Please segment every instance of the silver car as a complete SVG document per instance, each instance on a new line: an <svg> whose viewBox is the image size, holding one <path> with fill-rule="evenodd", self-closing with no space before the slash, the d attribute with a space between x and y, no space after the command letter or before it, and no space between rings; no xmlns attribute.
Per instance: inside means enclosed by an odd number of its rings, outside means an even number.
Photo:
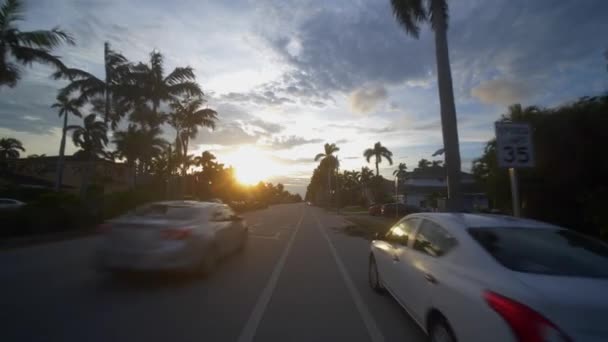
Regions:
<svg viewBox="0 0 608 342"><path fill-rule="evenodd" d="M115 219L111 220L100 226L104 238L98 252L97 265L104 269L117 270L152 271L185 271L189 273L210 273L220 259L243 248L247 240L248 230L245 221L231 210L227 205L209 202L185 201L168 201L148 204Z"/></svg>

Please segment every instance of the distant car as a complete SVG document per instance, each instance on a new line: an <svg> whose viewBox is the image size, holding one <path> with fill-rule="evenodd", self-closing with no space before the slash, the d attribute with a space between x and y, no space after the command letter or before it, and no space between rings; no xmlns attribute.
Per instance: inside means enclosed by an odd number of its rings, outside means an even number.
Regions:
<svg viewBox="0 0 608 342"><path fill-rule="evenodd" d="M394 225L385 236L372 241L369 259L369 281L372 288L378 291L387 290L429 336L432 341L608 341L608 327L605 323L608 309L608 245L563 228L535 221L504 216L445 213L422 213L407 216Z"/></svg>
<svg viewBox="0 0 608 342"><path fill-rule="evenodd" d="M22 207L25 206L25 203L14 199L4 198L0 198L0 210L6 210L17 209Z"/></svg>
<svg viewBox="0 0 608 342"><path fill-rule="evenodd" d="M153 203L143 206L130 213L108 221L100 227L105 239L98 250L98 263L101 268L113 270L156 271L183 271L191 273L208 273L212 271L220 259L243 248L246 243L248 231L245 221L234 213L227 205L209 202L183 201L169 201Z"/></svg>
<svg viewBox="0 0 608 342"><path fill-rule="evenodd" d="M382 204L372 204L368 209L368 211L369 215L373 216L377 216L381 215Z"/></svg>
<svg viewBox="0 0 608 342"><path fill-rule="evenodd" d="M408 205L401 203L388 203L381 206L381 215L386 216L393 216L391 217L397 216L401 217L409 214L421 212L420 208L414 206Z"/></svg>

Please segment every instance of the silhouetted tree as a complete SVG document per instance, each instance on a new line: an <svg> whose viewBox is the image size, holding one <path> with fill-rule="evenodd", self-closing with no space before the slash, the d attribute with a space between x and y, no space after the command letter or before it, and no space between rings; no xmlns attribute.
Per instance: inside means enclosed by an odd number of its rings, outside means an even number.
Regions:
<svg viewBox="0 0 608 342"><path fill-rule="evenodd" d="M372 157L375 157L376 176L379 176L379 165L382 161L382 159L386 159L392 166L392 152L384 146L382 146L380 142L376 142L373 147L374 148L369 148L364 151L363 155L368 163L369 163Z"/></svg>
<svg viewBox="0 0 608 342"><path fill-rule="evenodd" d="M60 70L66 68L57 56L52 55L52 49L60 46L65 43L73 45L75 40L67 33L58 28L54 28L50 30L21 31L17 26L17 22L23 20L23 6L21 1L17 0L5 0L0 9L0 86L5 85L13 88L21 77L22 72L19 65L30 65L35 62L50 65Z"/></svg>
<svg viewBox="0 0 608 342"><path fill-rule="evenodd" d="M55 187L55 191L59 191L62 185L65 155L65 148L68 123L68 117L70 114L80 118L82 117L80 110L83 104L81 100L79 99L70 98L63 94L59 94L56 99L56 102L50 107L58 110L59 117L63 116L63 123L61 141L60 140L59 156L57 166Z"/></svg>

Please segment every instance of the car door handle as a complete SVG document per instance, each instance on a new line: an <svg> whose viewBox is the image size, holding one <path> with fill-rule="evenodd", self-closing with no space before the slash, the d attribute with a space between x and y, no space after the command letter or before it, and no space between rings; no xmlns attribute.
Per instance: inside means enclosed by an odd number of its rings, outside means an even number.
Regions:
<svg viewBox="0 0 608 342"><path fill-rule="evenodd" d="M425 272L424 277L426 280L428 282L432 284L437 284L438 282L434 276L428 273L426 273Z"/></svg>

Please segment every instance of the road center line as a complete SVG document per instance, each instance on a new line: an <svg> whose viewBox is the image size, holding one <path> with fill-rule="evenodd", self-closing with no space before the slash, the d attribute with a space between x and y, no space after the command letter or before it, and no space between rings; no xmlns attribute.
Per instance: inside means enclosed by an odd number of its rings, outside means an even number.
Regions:
<svg viewBox="0 0 608 342"><path fill-rule="evenodd" d="M368 332L372 342L384 342L384 337L378 327L376 322L370 312L349 275L344 264L338 254L335 248L319 219L317 215L313 213L319 230L327 242L340 272L345 283Z"/></svg>
<svg viewBox="0 0 608 342"><path fill-rule="evenodd" d="M305 205L301 216L283 252L275 266L275 267L265 287L260 295L252 312L238 339L238 342L249 342L253 341L256 331L262 318L275 289L279 278L285 264L287 257L294 242L306 212L306 207Z"/></svg>

